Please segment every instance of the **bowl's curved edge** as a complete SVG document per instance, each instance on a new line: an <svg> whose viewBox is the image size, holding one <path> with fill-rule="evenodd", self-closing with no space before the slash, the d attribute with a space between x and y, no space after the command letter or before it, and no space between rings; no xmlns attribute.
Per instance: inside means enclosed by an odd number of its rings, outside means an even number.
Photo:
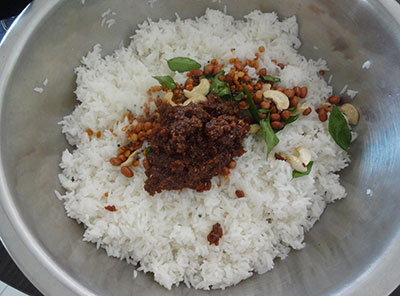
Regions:
<svg viewBox="0 0 400 296"><path fill-rule="evenodd" d="M43 249L40 244L30 233L16 209L11 197L4 170L4 162L2 158L2 147L0 146L0 236L3 244L10 255L16 264L28 279L45 295L58 295L62 296L75 295L94 295L91 291L77 282L60 268L56 264ZM45 0L36 0L28 5L15 20L13 24L4 37L0 45L0 115L3 107L4 94L8 80L8 74L12 71L14 63L36 25L62 1L55 0L47 1ZM0 130L0 138L2 137Z"/></svg>
<svg viewBox="0 0 400 296"><path fill-rule="evenodd" d="M1 157L1 146L0 148L0 235L3 243L11 256L21 270L34 285L45 295L72 295L72 294L89 296L94 294L62 270L49 256L43 249L40 244L30 233L17 211L8 187ZM36 0L23 11L14 23L1 44L0 51L0 111L1 111L7 79L7 74L11 71L20 51L29 38L30 34L37 24L53 9L59 4L59 0ZM388 295L395 289L400 282L400 273L394 268L400 266L400 258L398 254L400 247L400 230L377 262L374 263L350 285L346 286L340 291L335 291L341 295ZM400 5L394 0L378 0L392 16L400 25Z"/></svg>

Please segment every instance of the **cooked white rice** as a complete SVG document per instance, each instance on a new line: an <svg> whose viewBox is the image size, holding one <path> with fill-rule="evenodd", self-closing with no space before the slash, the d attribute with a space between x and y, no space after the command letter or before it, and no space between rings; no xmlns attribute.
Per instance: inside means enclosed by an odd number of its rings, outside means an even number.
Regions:
<svg viewBox="0 0 400 296"><path fill-rule="evenodd" d="M335 144L328 132L328 122L319 122L316 112L304 116L278 133L280 142L265 160L266 146L260 135L248 136L244 142L246 152L238 161L228 180L214 176L210 191L200 193L186 189L182 191L165 191L152 197L143 188L146 177L142 165L134 169L135 177L128 179L122 175L118 167L113 167L108 160L117 154L117 144L124 144L123 123L115 124L128 109L135 113L141 113L141 106L147 99L146 90L157 84L152 75L171 75L182 84L186 74L172 73L164 60L178 56L189 56L204 65L214 57L226 65L231 57L252 58L262 44L266 49L260 56L260 66L268 68L268 74L280 76L284 87L308 86L307 104L317 106L332 94L332 88L318 74L319 70L328 68L324 60L308 60L297 52L300 44L295 16L279 21L277 14L254 11L239 22L217 10L207 10L205 15L195 20L147 21L140 25L128 47L116 50L113 55L101 57L101 48L98 44L82 61L82 65L76 69L77 79L76 95L81 104L62 121L62 130L68 141L77 148L62 154L60 181L67 192L60 197L64 202L68 216L85 225L84 239L105 249L108 255L124 259L133 264L140 262L138 270L154 273L155 280L169 289L183 281L187 285L200 289L221 288L236 284L256 273L263 273L273 268L275 257L285 258L291 249L304 248L304 234L319 218L327 204L346 196L345 190L340 184L337 172L349 164L349 156ZM292 170L288 163L274 159L275 151L283 155L294 152L294 148L303 144L311 150L314 164L310 175L292 180ZM216 222L221 224L224 234L218 246L208 244L207 236ZM86 129L103 132L101 138L92 137L90 142ZM287 66L281 71L270 59L275 59ZM245 191L245 198L237 198L234 192L238 189ZM103 208L114 204L119 211L111 212ZM110 127L115 130L117 137L110 132Z"/></svg>

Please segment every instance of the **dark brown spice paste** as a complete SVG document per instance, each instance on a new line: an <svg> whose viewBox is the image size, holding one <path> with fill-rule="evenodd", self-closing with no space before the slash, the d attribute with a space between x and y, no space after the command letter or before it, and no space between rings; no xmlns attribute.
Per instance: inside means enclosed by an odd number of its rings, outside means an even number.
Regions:
<svg viewBox="0 0 400 296"><path fill-rule="evenodd" d="M177 190L185 188L190 188L200 192L211 189L211 177L219 175L226 175L229 171L228 166L234 157L240 156L245 152L242 146L243 138L249 130L249 125L238 117L238 109L234 109L230 102L225 102L212 93L206 103L197 105L192 103L186 106L181 105L173 106L167 103L158 103L158 111L161 119L160 126L154 129L148 140L151 152L146 155L148 166L145 172L148 178L145 182L145 189L151 196L164 190Z"/></svg>

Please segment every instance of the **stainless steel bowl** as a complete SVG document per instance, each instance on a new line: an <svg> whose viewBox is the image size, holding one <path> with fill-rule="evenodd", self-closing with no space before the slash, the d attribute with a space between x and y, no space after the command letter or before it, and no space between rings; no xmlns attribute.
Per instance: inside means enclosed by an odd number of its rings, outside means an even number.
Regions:
<svg viewBox="0 0 400 296"><path fill-rule="evenodd" d="M46 295L283 295L388 295L400 282L400 128L400 82L400 7L394 0L331 0L275 1L251 0L193 1L173 0L153 2L135 0L87 0L84 6L80 0L35 0L17 20L0 48L0 84L1 114L0 133L1 164L0 173L1 191L0 234L11 255L32 282ZM123 39L126 45L136 25L147 17L173 19L176 11L184 18L202 15L206 7L222 9L226 4L229 14L240 17L252 10L277 11L283 17L296 14L300 25L300 35L304 44L300 51L308 58L324 57L329 63L336 92L346 83L360 92L353 102L361 111L361 120L356 129L359 135L351 150L353 162L341 175L349 197L328 207L320 220L306 236L306 248L300 251L293 251L285 261L277 261L275 270L260 276L256 275L234 287L222 291L202 292L181 287L168 291L154 282L151 275L140 274L136 280L132 280L133 267L114 258L107 257L104 251L82 241L82 227L65 215L62 203L55 198L54 189L61 190L57 177L61 152L68 146L56 122L74 109L74 69L79 63L80 58L97 43L102 43L106 53L111 53ZM101 27L101 14L109 8L116 12L117 23L109 29ZM50 80L42 94L33 93L33 88L41 85L46 76ZM366 60L372 60L372 67L367 70L361 67ZM369 188L374 194L365 194Z"/></svg>

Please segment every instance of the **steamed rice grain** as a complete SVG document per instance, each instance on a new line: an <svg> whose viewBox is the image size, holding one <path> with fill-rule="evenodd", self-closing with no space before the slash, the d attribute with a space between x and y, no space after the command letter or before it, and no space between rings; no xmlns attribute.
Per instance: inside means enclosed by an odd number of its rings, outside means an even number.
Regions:
<svg viewBox="0 0 400 296"><path fill-rule="evenodd" d="M118 144L125 144L125 136L121 129L126 123L116 123L128 109L139 115L143 104L147 99L146 91L157 82L151 76L170 75L180 84L186 80L185 73L172 73L164 60L179 56L187 56L204 65L214 57L229 68L229 59L233 57L244 59L253 57L259 46L266 47L259 59L260 67L266 67L270 75L280 76L282 87L308 86L307 104L314 108L332 94L332 89L318 74L319 70L328 69L325 60L307 60L296 51L301 45L295 16L279 20L277 14L254 11L239 21L219 11L208 9L204 16L194 20L158 21L146 21L140 25L128 47L117 49L112 55L101 57L101 45L96 45L77 69L77 98L81 103L60 123L69 143L77 147L73 151L66 150L62 156L60 180L66 193L59 197L63 200L68 216L85 225L84 239L105 249L108 255L123 259L134 264L140 262L138 270L153 273L155 280L168 289L182 282L197 289L223 288L234 285L256 273L263 273L274 267L274 258L285 258L291 249L304 248L304 234L319 218L327 204L345 196L346 192L340 184L337 172L349 164L349 156L335 144L328 132L328 122L321 123L315 112L302 117L277 134L280 140L266 161L267 148L261 136L248 136L244 142L245 154L237 160L237 167L231 171L229 179L213 177L211 190L199 193L192 190L165 191L152 197L142 188L146 177L142 166L135 167L135 176L129 179L120 174L119 168L111 165L108 160L116 154ZM287 162L273 159L275 151L286 156L301 144L311 149L314 164L310 175L292 180L292 170ZM208 244L207 237L213 224L221 223L224 234L218 246ZM86 129L103 132L100 138L89 138ZM283 71L273 63L272 58L286 65ZM245 191L245 198L236 198L235 190ZM112 213L103 208L114 204L118 211Z"/></svg>

